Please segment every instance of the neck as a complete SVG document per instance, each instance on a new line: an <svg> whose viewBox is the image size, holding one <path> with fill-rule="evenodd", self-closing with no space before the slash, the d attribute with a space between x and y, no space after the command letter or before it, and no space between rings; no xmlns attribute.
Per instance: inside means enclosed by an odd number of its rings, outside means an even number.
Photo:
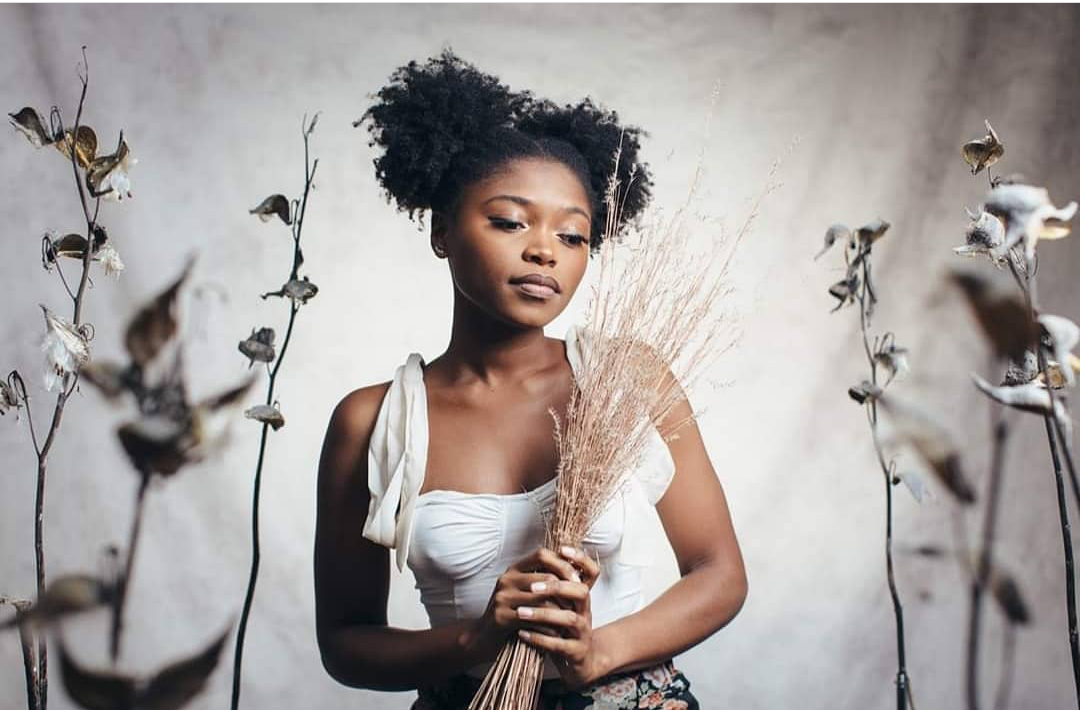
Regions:
<svg viewBox="0 0 1080 710"><path fill-rule="evenodd" d="M551 347L552 343L545 335L542 326L527 326L513 325L496 319L481 311L455 290L453 321L450 343L439 360L443 361L447 377L457 381L476 379L493 389L502 383L520 380L550 366L555 355Z"/></svg>

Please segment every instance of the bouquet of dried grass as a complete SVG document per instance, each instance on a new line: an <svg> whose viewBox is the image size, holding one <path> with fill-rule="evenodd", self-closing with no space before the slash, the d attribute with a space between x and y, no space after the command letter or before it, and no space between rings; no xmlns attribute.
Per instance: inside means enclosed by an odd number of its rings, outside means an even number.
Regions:
<svg viewBox="0 0 1080 710"><path fill-rule="evenodd" d="M605 197L609 210L600 257L600 269L580 335L582 364L563 424L552 409L558 458L555 510L548 523L545 545L553 549L565 544L580 548L586 532L631 471L641 463L652 425L666 441L677 438L677 430L697 417L695 413L674 422L665 422L673 407L687 399L684 388L694 383L716 358L736 341L719 348L720 335L727 320L713 315L715 303L727 290L724 277L735 248L751 224L761 200L774 186L766 188L740 230L725 260L719 260L723 238L716 239L705 254L692 254L688 243L690 211L701 170L700 161L685 205L666 221L660 216L629 225L624 239L615 236L620 210L615 169ZM543 653L515 637L503 647L469 706L469 710L532 710L537 704L543 668ZM621 149L613 156L617 167Z"/></svg>

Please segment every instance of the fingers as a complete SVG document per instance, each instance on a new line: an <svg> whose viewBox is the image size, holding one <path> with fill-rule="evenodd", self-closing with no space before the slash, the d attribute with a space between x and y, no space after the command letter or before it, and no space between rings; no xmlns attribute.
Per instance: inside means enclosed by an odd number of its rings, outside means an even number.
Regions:
<svg viewBox="0 0 1080 710"><path fill-rule="evenodd" d="M575 638L579 638L588 633L590 629L590 621L587 614L581 614L571 609L544 607L532 607L523 605L517 608L518 617L523 621L532 624L540 624L544 626L553 627Z"/></svg>
<svg viewBox="0 0 1080 710"><path fill-rule="evenodd" d="M575 638L565 638L557 636L553 636L521 629L518 633L519 637L528 644L546 651L557 654L576 660L582 655L582 642Z"/></svg>
<svg viewBox="0 0 1080 710"><path fill-rule="evenodd" d="M560 549L560 555L571 561L581 572L582 580L591 588L600 574L600 567L598 562L587 554L583 549L563 545Z"/></svg>

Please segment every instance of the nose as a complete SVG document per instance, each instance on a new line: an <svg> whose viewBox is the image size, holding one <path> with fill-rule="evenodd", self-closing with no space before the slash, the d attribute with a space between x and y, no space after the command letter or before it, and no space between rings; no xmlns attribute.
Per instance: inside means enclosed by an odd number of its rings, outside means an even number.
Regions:
<svg viewBox="0 0 1080 710"><path fill-rule="evenodd" d="M555 263L553 241L552 237L543 230L537 230L538 234L528 242L523 254L523 258L527 261L543 265L543 264L554 265Z"/></svg>

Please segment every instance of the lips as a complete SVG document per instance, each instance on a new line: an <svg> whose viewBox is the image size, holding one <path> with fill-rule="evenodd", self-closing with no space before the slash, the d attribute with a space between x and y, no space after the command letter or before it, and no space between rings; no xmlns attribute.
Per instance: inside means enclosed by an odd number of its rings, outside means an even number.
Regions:
<svg viewBox="0 0 1080 710"><path fill-rule="evenodd" d="M532 273L522 276L514 277L510 279L510 283L515 284L534 284L552 289L556 293L561 293L561 288L557 281L552 277L536 273Z"/></svg>

